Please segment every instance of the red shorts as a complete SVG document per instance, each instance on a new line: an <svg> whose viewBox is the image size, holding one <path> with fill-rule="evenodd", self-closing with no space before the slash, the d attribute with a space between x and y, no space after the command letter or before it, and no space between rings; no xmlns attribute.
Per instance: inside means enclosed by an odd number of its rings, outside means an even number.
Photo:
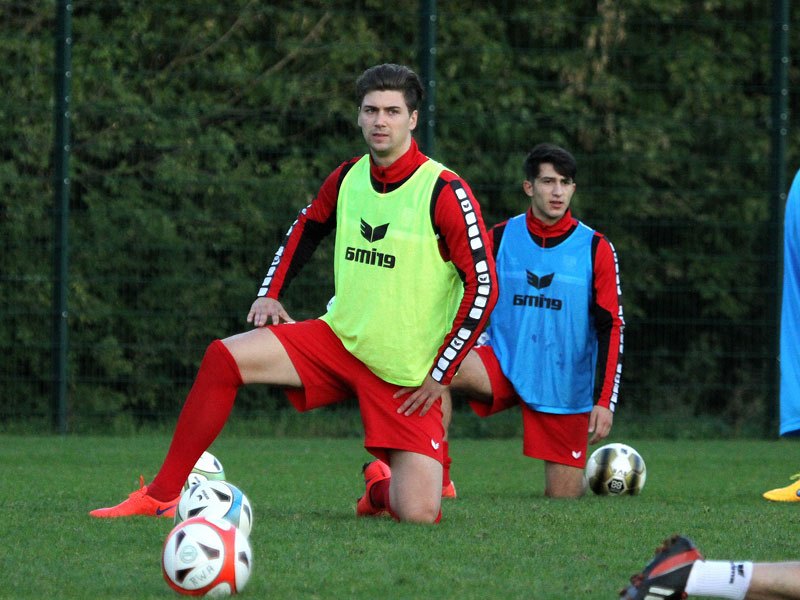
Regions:
<svg viewBox="0 0 800 600"><path fill-rule="evenodd" d="M303 384L303 388L286 388L285 393L296 409L302 412L354 397L358 399L365 436L364 445L368 452L388 463L388 449L394 449L419 453L443 462L443 436L441 402L436 402L422 418L417 411L409 417L396 412L406 398L393 399L394 393L402 387L382 380L368 369L366 365L346 350L339 339L323 320L313 320L269 326L285 349Z"/></svg>
<svg viewBox="0 0 800 600"><path fill-rule="evenodd" d="M581 468L585 467L588 444L588 427L590 413L566 414L547 413L531 409L517 394L512 384L503 373L491 346L475 346L474 348L487 371L492 391L492 404L471 400L470 404L476 414L485 417L518 405L522 406L523 424L523 454L530 457Z"/></svg>

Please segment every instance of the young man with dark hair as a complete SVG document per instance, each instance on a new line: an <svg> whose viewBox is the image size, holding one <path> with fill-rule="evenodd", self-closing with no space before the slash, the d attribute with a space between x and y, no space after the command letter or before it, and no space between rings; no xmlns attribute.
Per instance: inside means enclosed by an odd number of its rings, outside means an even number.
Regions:
<svg viewBox="0 0 800 600"><path fill-rule="evenodd" d="M523 191L530 200L529 210L494 227L489 233L497 270L499 295L487 332L488 342L471 349L449 389L469 396L473 410L482 417L519 405L523 415L525 456L545 460L545 493L552 497L580 497L586 490L584 470L588 445L602 441L611 430L621 371L623 321L617 260L614 248L604 236L572 217L569 206L576 187L577 164L570 152L550 144L539 144L531 150L524 162ZM594 399L596 371L601 383L595 403ZM449 398L444 398L445 420L449 421Z"/></svg>
<svg viewBox="0 0 800 600"><path fill-rule="evenodd" d="M366 70L357 82L358 122L370 152L344 162L328 176L311 204L302 209L278 250L246 318L256 328L210 344L179 419L167 456L155 479L115 507L91 511L94 517L172 514L183 483L197 459L219 434L232 408L237 389L244 384L261 383L282 386L299 412L357 396L364 426L366 449L378 459L365 468L366 492L356 508L359 516L387 512L402 521L433 522L440 518L443 429L439 398L485 325L497 295L494 266L479 206L466 183L446 167L421 154L412 136L423 89L417 75L406 67L385 63ZM336 299L323 317L295 323L280 301L292 280L325 236L335 229L334 269ZM409 413L398 411L402 394L416 408Z"/></svg>

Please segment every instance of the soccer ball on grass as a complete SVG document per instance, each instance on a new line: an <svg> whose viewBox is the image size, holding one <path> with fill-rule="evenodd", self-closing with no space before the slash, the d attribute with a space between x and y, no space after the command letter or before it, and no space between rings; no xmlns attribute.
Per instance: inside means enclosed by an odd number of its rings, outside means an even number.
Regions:
<svg viewBox="0 0 800 600"><path fill-rule="evenodd" d="M184 484L183 489L186 490L190 488L194 485L203 481L214 480L225 480L225 473L223 467L218 459L211 453L205 451L198 460L193 468Z"/></svg>
<svg viewBox="0 0 800 600"><path fill-rule="evenodd" d="M252 565L252 552L247 537L229 522L200 516L185 521L175 526L166 539L162 552L162 572L168 585L177 592L187 595L222 597L236 594L242 590L248 581Z"/></svg>
<svg viewBox="0 0 800 600"><path fill-rule="evenodd" d="M183 492L175 512L174 523L178 524L191 518L199 516L226 520L239 529L245 536L249 536L252 526L253 515L251 506L248 498L237 486L225 481L204 481Z"/></svg>
<svg viewBox="0 0 800 600"><path fill-rule="evenodd" d="M642 490L646 479L646 468L644 460L636 450L626 444L618 443L610 443L596 449L588 459L585 471L589 486L596 495L636 495Z"/></svg>

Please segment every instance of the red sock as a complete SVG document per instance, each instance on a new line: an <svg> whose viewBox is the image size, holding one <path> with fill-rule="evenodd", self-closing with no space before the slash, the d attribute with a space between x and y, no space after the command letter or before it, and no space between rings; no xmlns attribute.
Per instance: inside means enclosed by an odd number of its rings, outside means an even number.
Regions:
<svg viewBox="0 0 800 600"><path fill-rule="evenodd" d="M452 461L449 455L449 442L444 440L443 445L443 474L442 487L445 488L450 484L450 466Z"/></svg>
<svg viewBox="0 0 800 600"><path fill-rule="evenodd" d="M220 340L216 340L208 346L196 378L179 417L167 455L156 477L148 487L147 494L159 501L170 501L180 494L181 488L198 459L220 433L231 411L238 388L242 385L241 375L234 358Z"/></svg>

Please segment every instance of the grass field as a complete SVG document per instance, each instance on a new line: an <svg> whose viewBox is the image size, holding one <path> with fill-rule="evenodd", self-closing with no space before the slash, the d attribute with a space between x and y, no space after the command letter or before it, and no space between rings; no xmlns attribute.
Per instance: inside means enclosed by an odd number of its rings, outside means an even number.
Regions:
<svg viewBox="0 0 800 600"><path fill-rule="evenodd" d="M228 479L243 489L253 503L254 523L251 539L255 567L242 597L291 599L366 598L404 599L429 598L612 599L634 571L640 570L660 540L674 531L691 535L708 557L724 559L788 560L800 557L795 538L800 522L800 503L770 503L760 496L764 490L788 483L788 476L800 470L800 446L790 441L664 441L619 439L639 449L648 466L647 483L640 497L607 498L590 495L578 502L543 498L541 462L522 457L520 440L454 440L451 445L452 473L460 497L444 502L442 523L434 526L399 524L389 519L355 519L355 499L364 492L360 465L370 458L357 439L264 438L224 434L210 449L224 464ZM149 599L179 597L164 583L160 569L160 549L173 523L168 519L137 518L106 520L89 518L88 510L117 503L136 487L140 472L149 482L169 445L166 435L133 437L92 437L0 436L0 563L4 580L0 588L0 598Z"/></svg>

